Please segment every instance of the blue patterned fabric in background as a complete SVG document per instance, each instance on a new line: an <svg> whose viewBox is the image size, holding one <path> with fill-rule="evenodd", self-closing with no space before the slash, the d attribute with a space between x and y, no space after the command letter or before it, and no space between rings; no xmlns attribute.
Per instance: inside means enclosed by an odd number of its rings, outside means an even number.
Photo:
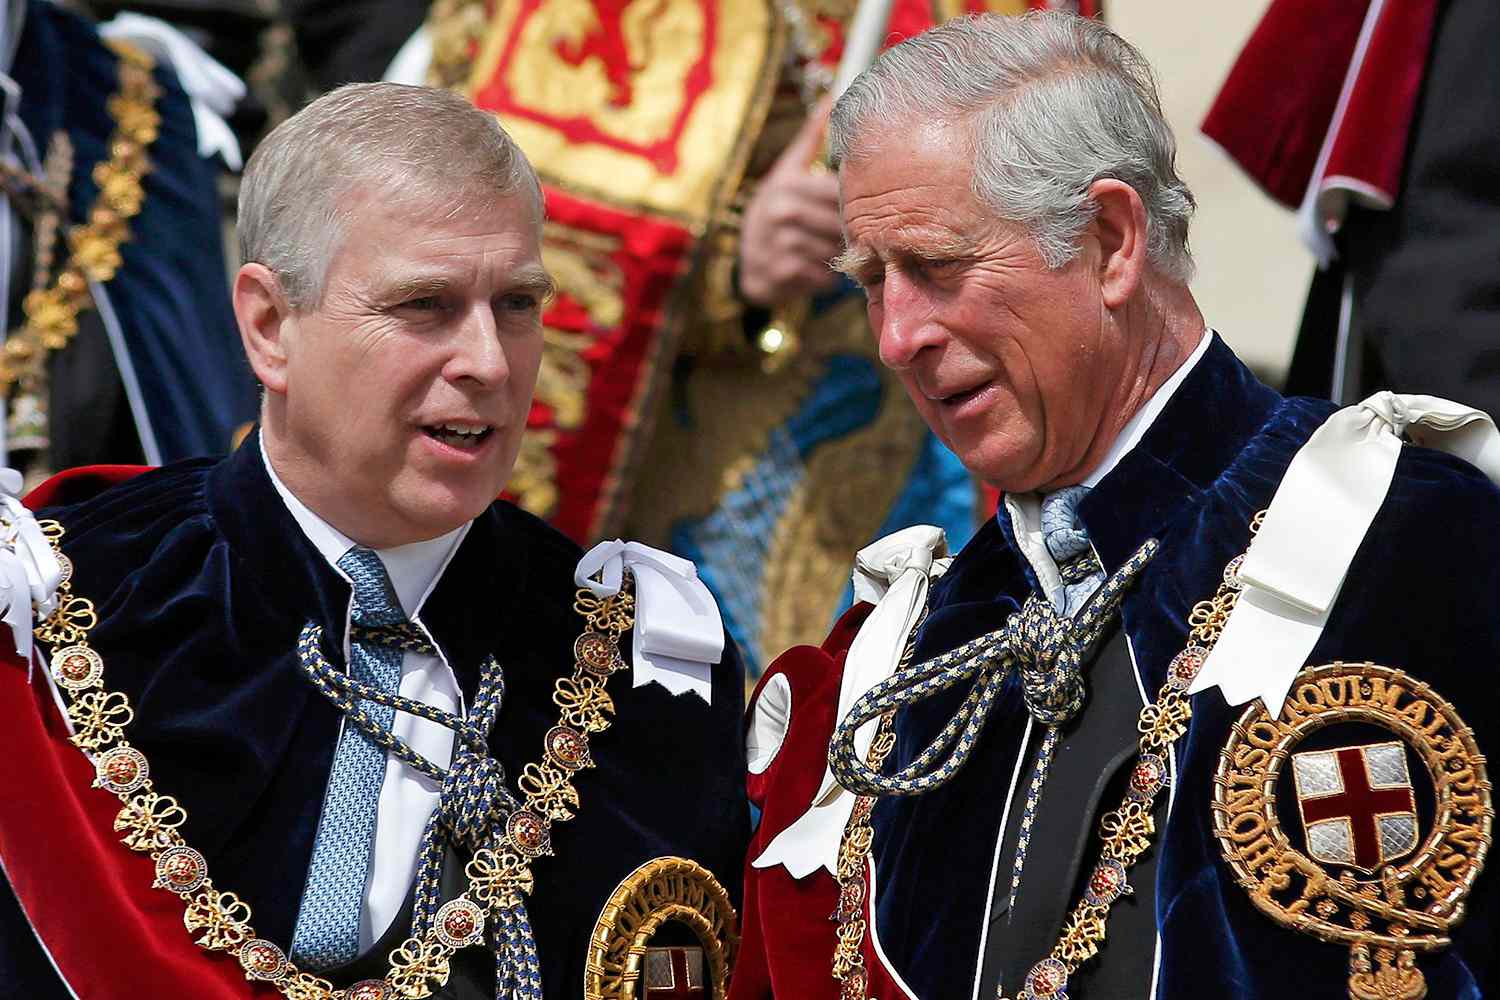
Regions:
<svg viewBox="0 0 1500 1000"><path fill-rule="evenodd" d="M724 495L709 517L677 522L671 537L672 549L698 562L700 574L719 601L727 629L745 654L750 681L783 649L767 648L761 637L769 599L763 583L772 572L775 560L799 557L795 551L776 553L773 544L788 518L804 516L806 508L796 502L800 492L850 487L848 483L819 483L811 480L808 467L820 449L870 430L889 407L903 407L911 420L919 420L905 395L870 356L838 355L826 359L823 372L795 413L770 433L768 446L744 476L741 487ZM956 457L924 428L904 467L871 469L879 476L902 475L895 500L867 537L857 538L842 556L843 593L819 627L825 630L849 605L853 595L847 579L857 548L891 531L920 522L943 526L954 549L965 543L975 528L976 490L972 479ZM882 457L871 454L869 463L882 463ZM804 641L819 641L822 635L808 635Z"/></svg>

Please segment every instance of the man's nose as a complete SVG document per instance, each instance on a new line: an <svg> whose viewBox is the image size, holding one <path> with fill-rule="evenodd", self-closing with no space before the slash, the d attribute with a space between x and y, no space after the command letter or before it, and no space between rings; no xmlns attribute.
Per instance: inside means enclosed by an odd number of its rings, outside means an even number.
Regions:
<svg viewBox="0 0 1500 1000"><path fill-rule="evenodd" d="M871 310L871 320L878 338L878 353L883 364L892 370L901 370L910 366L924 348L939 346L943 337L942 327L935 321L933 303L924 289L894 268L885 277L882 285L879 305Z"/></svg>
<svg viewBox="0 0 1500 1000"><path fill-rule="evenodd" d="M502 337L490 304L485 302L472 305L463 315L456 336L453 354L444 370L444 375L451 381L470 381L489 386L502 384L509 377L509 366Z"/></svg>

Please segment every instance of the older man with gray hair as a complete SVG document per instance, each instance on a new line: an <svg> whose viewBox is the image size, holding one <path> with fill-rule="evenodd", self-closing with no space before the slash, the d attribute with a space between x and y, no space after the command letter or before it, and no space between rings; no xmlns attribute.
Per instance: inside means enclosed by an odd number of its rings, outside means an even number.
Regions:
<svg viewBox="0 0 1500 1000"><path fill-rule="evenodd" d="M735 919L723 882L739 870L748 822L741 789L743 680L712 603L689 562L640 546L609 543L589 553L498 497L517 456L543 348L541 309L553 289L540 250L544 206L536 174L492 116L441 90L371 83L323 96L269 134L246 167L239 209L244 262L234 281L234 306L249 363L263 388L260 426L229 458L152 469L86 469L56 478L27 501L46 508L42 528L9 496L1 565L29 587L48 670L0 664L6 749L21 771L0 812L0 979L8 997L244 997L273 989L296 1000L598 996L637 976L722 988ZM22 585L10 584L7 620L30 649Z"/></svg>
<svg viewBox="0 0 1500 1000"><path fill-rule="evenodd" d="M1004 499L996 517L951 561L936 529L909 529L862 550L853 573L857 603L821 648L792 650L771 667L752 699L749 787L764 816L748 852L745 942L733 998L937 998L1478 997L1500 989L1492 936L1500 922L1500 893L1484 866L1493 816L1482 751L1500 746L1491 672L1472 668L1500 656L1499 438L1489 417L1445 400L1384 394L1337 414L1327 402L1285 399L1258 381L1206 325L1189 289L1191 195L1174 167L1175 145L1144 58L1099 22L1054 13L954 21L888 50L837 102L830 127L847 245L838 265L864 288L880 352L932 429Z"/></svg>

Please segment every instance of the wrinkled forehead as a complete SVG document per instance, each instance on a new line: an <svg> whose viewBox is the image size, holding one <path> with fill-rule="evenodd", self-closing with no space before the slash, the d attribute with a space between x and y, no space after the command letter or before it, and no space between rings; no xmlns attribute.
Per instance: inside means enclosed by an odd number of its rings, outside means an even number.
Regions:
<svg viewBox="0 0 1500 1000"><path fill-rule="evenodd" d="M972 170L966 158L954 155L953 144L945 136L930 136L905 140L889 135L884 144L867 155L846 160L839 170L840 211L847 246L877 249L919 244L939 246L946 240L972 230L987 214L972 192Z"/></svg>
<svg viewBox="0 0 1500 1000"><path fill-rule="evenodd" d="M343 237L333 249L331 270L337 270L341 261L355 259L398 261L411 256L460 257L504 248L501 263L540 257L542 225L534 205L523 191L499 192L492 190L455 190L451 194L413 197L375 187L352 192L339 202Z"/></svg>
<svg viewBox="0 0 1500 1000"><path fill-rule="evenodd" d="M861 131L839 165L838 176L841 209L857 211L856 201L871 195L889 197L915 192L926 198L941 201L965 201L972 188L972 146L969 129L964 122L927 121L903 123L898 120L869 126Z"/></svg>

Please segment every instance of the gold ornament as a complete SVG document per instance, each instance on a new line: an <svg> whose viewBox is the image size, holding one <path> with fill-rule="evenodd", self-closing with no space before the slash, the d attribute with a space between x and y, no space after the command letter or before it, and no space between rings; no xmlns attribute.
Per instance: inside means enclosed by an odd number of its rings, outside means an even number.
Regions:
<svg viewBox="0 0 1500 1000"><path fill-rule="evenodd" d="M209 950L233 951L253 936L249 924L251 908L234 894L207 888L199 892L188 906L184 914L184 925L200 947Z"/></svg>
<svg viewBox="0 0 1500 1000"><path fill-rule="evenodd" d="M162 93L152 75L155 63L144 51L117 39L107 43L118 58L119 89L105 104L116 128L108 143L109 156L94 167L91 175L100 190L95 204L85 215L86 221L69 228L66 239L71 255L50 287L39 287L22 300L26 323L8 339L0 372L0 391L8 394L17 383L42 385L48 353L64 349L78 331L77 317L94 304L87 283L111 281L121 265L120 246L131 238L128 221L141 211L145 196L142 179L151 166L145 149L158 137L160 118L155 105Z"/></svg>
<svg viewBox="0 0 1500 1000"><path fill-rule="evenodd" d="M723 1000L727 993L729 974L738 945L737 916L726 892L710 871L690 860L678 857L661 857L645 863L624 879L606 903L594 928L585 969L584 1000L647 1000L647 991L643 986L644 963L654 935L666 924L675 923L689 928L702 947L707 964L711 1000Z"/></svg>
<svg viewBox="0 0 1500 1000"><path fill-rule="evenodd" d="M1257 700L1235 721L1215 774L1213 822L1225 859L1257 908L1277 923L1350 948L1349 996L1355 1000L1416 1000L1427 993L1415 956L1448 946L1450 929L1464 916L1464 900L1479 875L1492 840L1493 804L1485 759L1453 706L1424 683L1389 666L1336 663L1303 670L1276 719ZM1346 722L1384 730L1396 739L1296 752L1309 737ZM1409 765L1413 758L1421 764L1435 800L1433 822L1422 833ZM1296 787L1301 835L1295 836L1276 807L1289 772Z"/></svg>

